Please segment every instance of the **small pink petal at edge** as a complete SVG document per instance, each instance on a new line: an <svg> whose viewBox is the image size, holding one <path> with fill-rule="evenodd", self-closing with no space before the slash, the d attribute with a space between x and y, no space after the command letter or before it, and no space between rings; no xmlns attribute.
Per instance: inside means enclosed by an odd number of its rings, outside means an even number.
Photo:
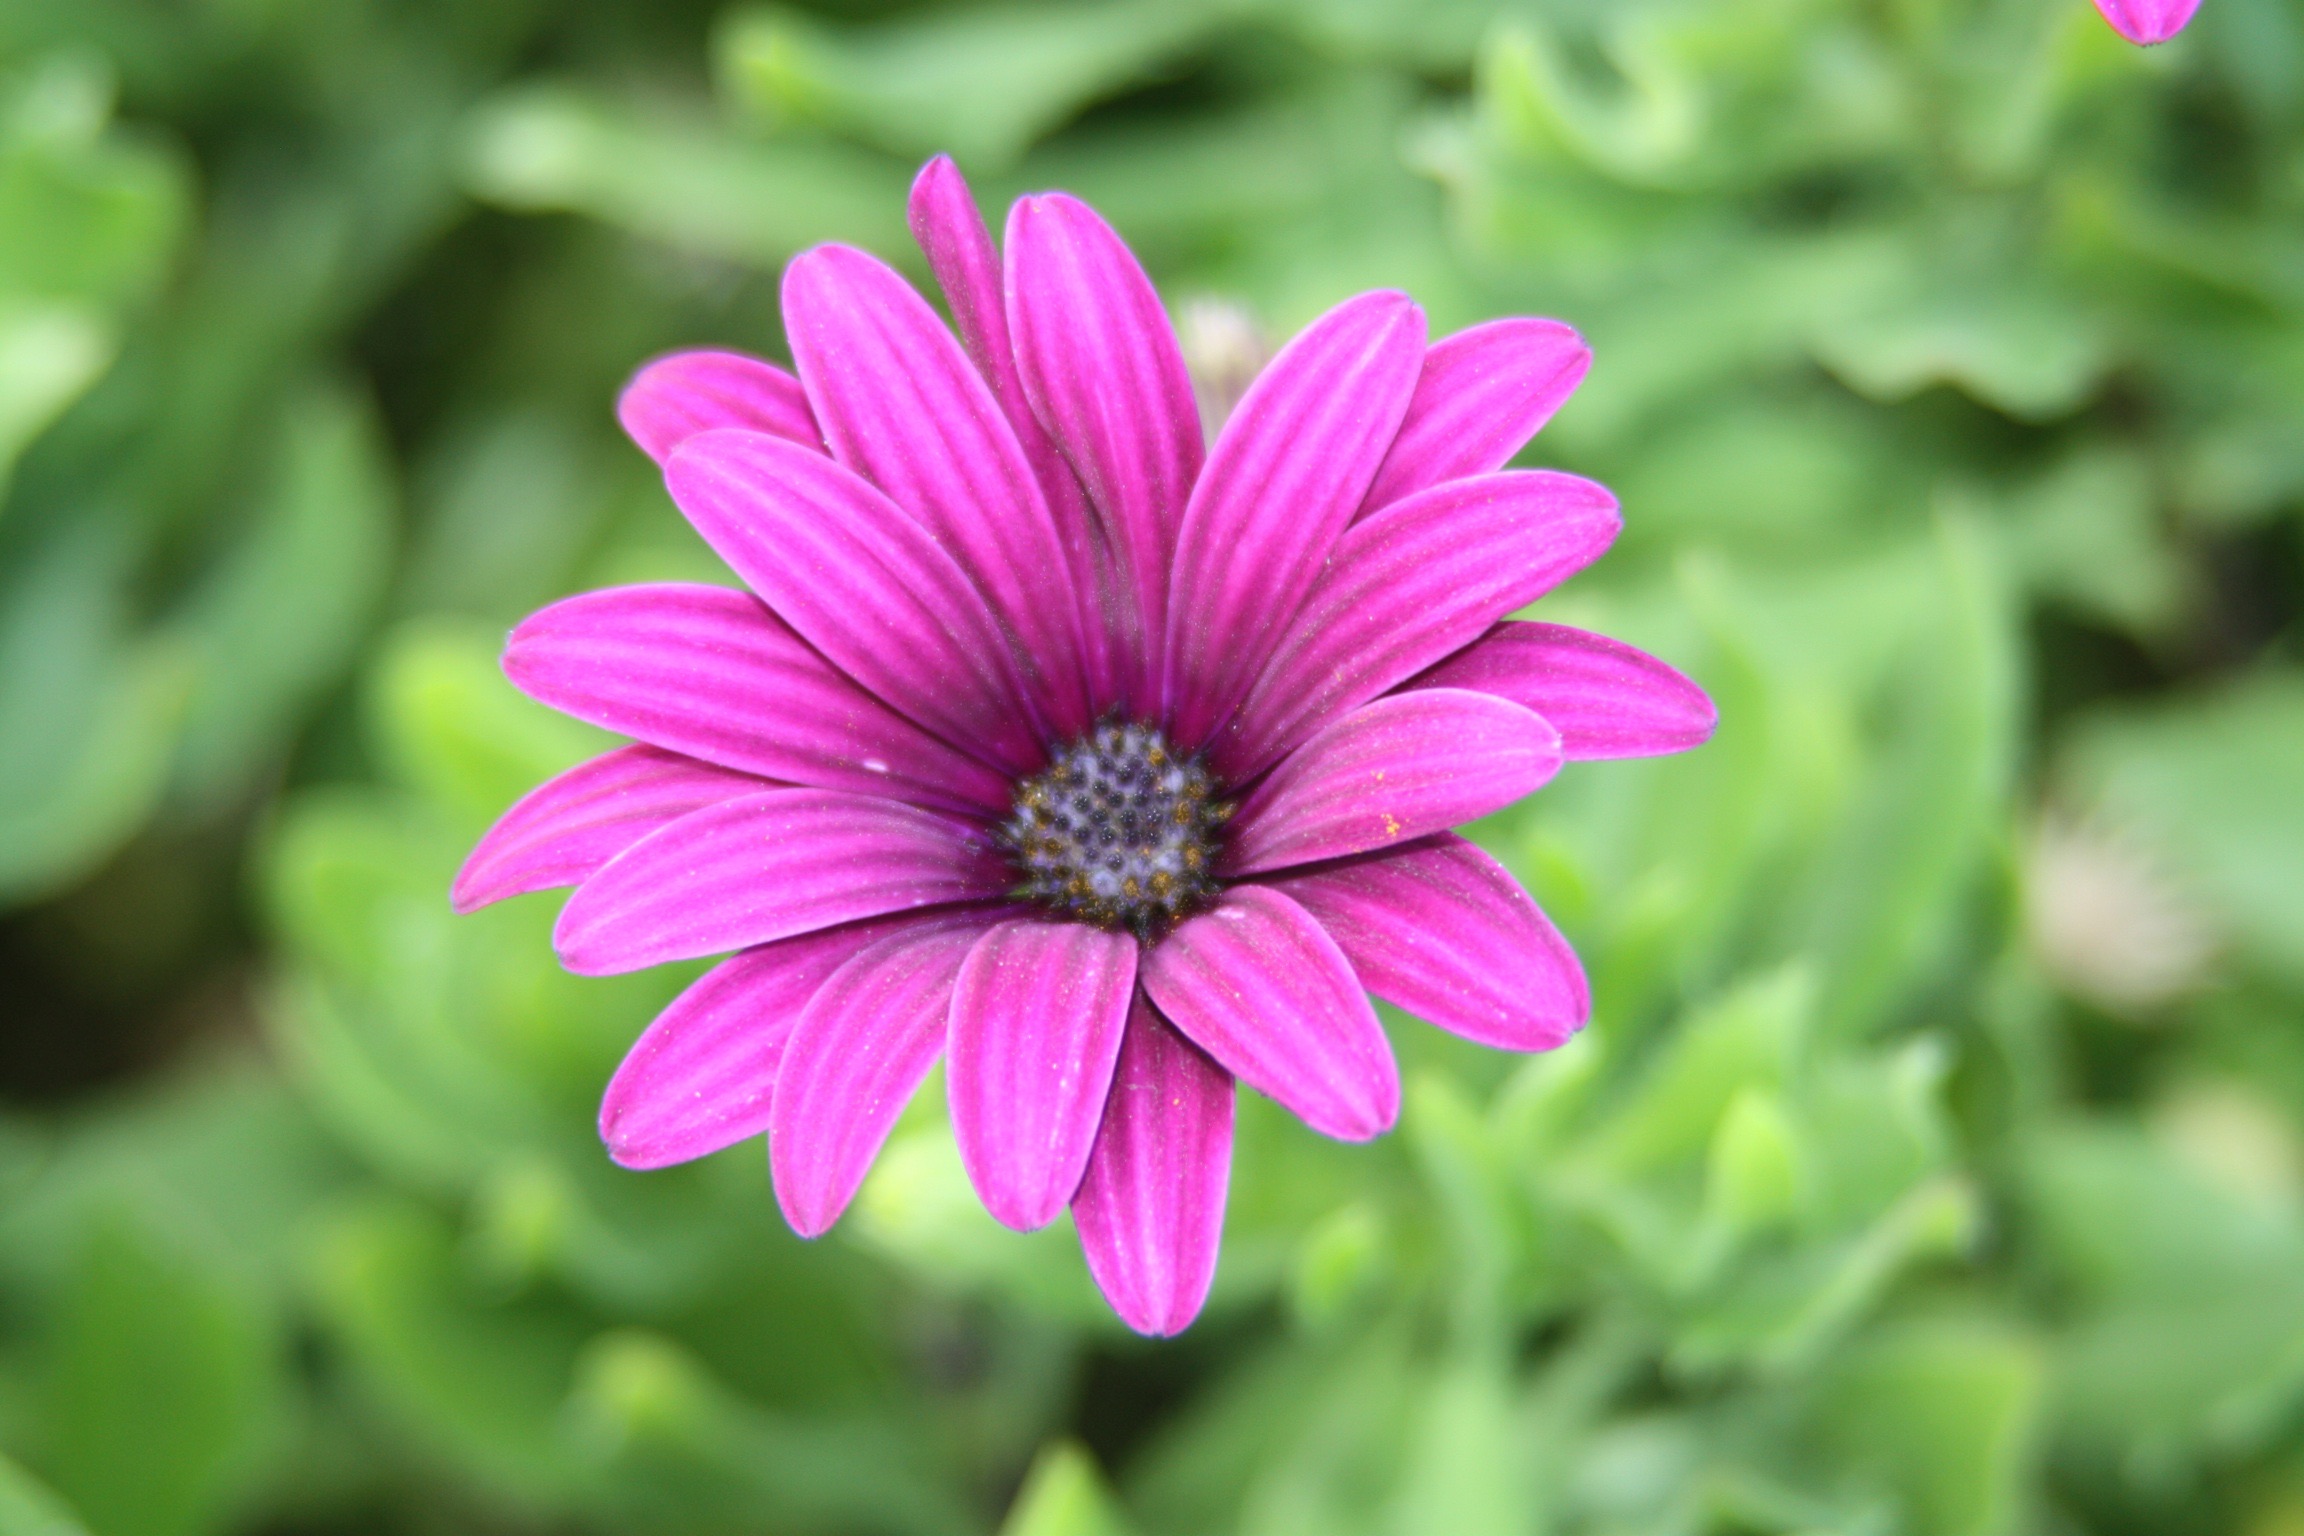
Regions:
<svg viewBox="0 0 2304 1536"><path fill-rule="evenodd" d="M823 443L799 379L773 364L743 354L717 350L694 350L667 355L643 366L627 385L616 404L619 421L636 444L661 464L682 441L703 431L729 427L765 432L822 452Z"/></svg>
<svg viewBox="0 0 2304 1536"><path fill-rule="evenodd" d="M2148 47L2167 41L2183 30L2197 11L2200 0L2095 0L2097 9L2116 31L2133 43Z"/></svg>
<svg viewBox="0 0 2304 1536"><path fill-rule="evenodd" d="M638 745L618 749L586 761L535 788L504 813L469 854L451 887L452 909L463 914L508 897L578 883L635 842L684 815L720 801L777 787L764 778L719 767L652 746Z"/></svg>
<svg viewBox="0 0 2304 1536"><path fill-rule="evenodd" d="M1717 709L1701 688L1669 665L1621 641L1565 626L1527 621L1506 621L1414 681L1409 687L1466 689L1505 698L1540 715L1561 733L1563 757L1571 761L1661 755L1688 750L1709 740L1717 723Z"/></svg>

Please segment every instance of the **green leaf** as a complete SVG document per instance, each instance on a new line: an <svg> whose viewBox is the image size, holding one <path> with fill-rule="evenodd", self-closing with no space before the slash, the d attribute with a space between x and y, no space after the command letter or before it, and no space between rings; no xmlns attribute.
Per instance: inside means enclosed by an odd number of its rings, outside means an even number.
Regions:
<svg viewBox="0 0 2304 1536"><path fill-rule="evenodd" d="M1894 1496L1915 1536L1994 1536L2029 1527L2028 1489L2035 1472L2045 1372L2040 1349L1999 1325L1979 1320L1943 1320L1902 1325L1868 1339L1835 1365L1815 1415L1819 1438L1844 1466L1876 1480Z"/></svg>
<svg viewBox="0 0 2304 1536"><path fill-rule="evenodd" d="M2023 1192L2044 1254L2080 1303L2058 1347L2059 1420L2063 1433L2136 1479L2178 1478L2206 1456L2246 1453L2277 1434L2304 1395L2304 1227L2291 1211L2254 1208L2211 1186L2127 1126L2078 1121L2040 1133L2025 1152Z"/></svg>
<svg viewBox="0 0 2304 1536"><path fill-rule="evenodd" d="M1789 970L1744 985L1689 1019L1652 1059L1640 1079L1612 1109L1588 1143L1591 1158L1620 1176L1636 1177L1692 1162L1710 1145L1720 1119L1747 1085L1765 1087L1783 1083L1796 1062L1812 1003L1813 984L1803 971Z"/></svg>
<svg viewBox="0 0 2304 1536"><path fill-rule="evenodd" d="M2178 615L2184 595L2177 561L2162 530L2147 467L2137 455L2115 448L2095 447L2075 452L2038 479L2011 490L2004 502L2011 521L2005 542L2031 590L2141 635L2164 631Z"/></svg>
<svg viewBox="0 0 2304 1536"><path fill-rule="evenodd" d="M1835 1241L1805 1243L1755 1261L1691 1310L1669 1351L1674 1366L1701 1378L1733 1365L1748 1365L1773 1374L1789 1375L1809 1368L1875 1306L1893 1281L1919 1262L1962 1254L1972 1243L1979 1224L1979 1202L1973 1188L1956 1178L1944 1177L1920 1184L1860 1233Z"/></svg>
<svg viewBox="0 0 2304 1536"><path fill-rule="evenodd" d="M1020 1234L1004 1228L987 1214L969 1181L948 1127L932 1109L898 1132L878 1156L848 1219L856 1239L932 1286L993 1294L1027 1306L1040 1315L1078 1325L1118 1326L1086 1271L1068 1215L1036 1232ZM943 1099L942 1090L933 1080L916 1101Z"/></svg>
<svg viewBox="0 0 2304 1536"><path fill-rule="evenodd" d="M1525 1528L1524 1512L1532 1502L1528 1460L1518 1443L1513 1388L1502 1349L1484 1338L1478 1347L1456 1351L1422 1384L1389 1527L1398 1536L1420 1536L1441 1531L1469 1536L1514 1536Z"/></svg>
<svg viewBox="0 0 2304 1536"><path fill-rule="evenodd" d="M1449 1252L1447 1268L1461 1322L1485 1330L1500 1324L1505 1281L1527 1256L1531 1239L1484 1118L1452 1081L1435 1071L1418 1072L1409 1085L1404 1124L1420 1169L1445 1218Z"/></svg>
<svg viewBox="0 0 2304 1536"><path fill-rule="evenodd" d="M1999 828L2014 771L2020 660L2008 595L1978 529L1948 520L1939 525L1933 598L1906 644L1889 739L1816 874L1810 902L1808 947L1825 979L1819 1017L1828 1033L1844 1037L1874 1026L1892 1008L1917 970L1941 958L1959 908L1984 866L1989 837Z"/></svg>
<svg viewBox="0 0 2304 1536"><path fill-rule="evenodd" d="M902 222L908 171L895 161L834 142L743 142L696 124L643 118L571 87L529 86L485 104L468 127L463 179L475 196L518 210L579 212L684 250L773 268L810 243L840 239L891 254L907 236Z"/></svg>
<svg viewBox="0 0 2304 1536"><path fill-rule="evenodd" d="M1856 392L1884 402L1902 401L1933 385L1950 384L2019 419L2044 422L2076 410L2097 387L2114 361L2113 339L2106 316L2087 301L2049 279L2025 271L2006 256L1973 270L1942 271L1941 259L1915 242L1906 254L1914 267L1901 283L1818 322L1810 343L1819 361Z"/></svg>
<svg viewBox="0 0 2304 1536"><path fill-rule="evenodd" d="M1088 1451L1074 1442L1059 1442L1044 1448L1035 1460L1001 1530L1001 1536L1128 1536L1129 1528Z"/></svg>
<svg viewBox="0 0 2304 1536"><path fill-rule="evenodd" d="M2097 812L2155 854L2251 956L2290 978L2304 978L2304 889L2294 875L2304 864L2304 687L2291 672L2270 672L2207 696L2156 708L2105 710L2076 728L2057 775L2076 804Z"/></svg>
<svg viewBox="0 0 2304 1536"><path fill-rule="evenodd" d="M0 298L36 297L82 300L109 311L149 295L160 281L188 216L188 176L178 157L104 128L110 113L111 82L83 55L53 57L20 83L0 109Z"/></svg>
<svg viewBox="0 0 2304 1536"><path fill-rule="evenodd" d="M63 1502L10 1458L0 1454L0 1536L89 1536L88 1530Z"/></svg>
<svg viewBox="0 0 2304 1536"><path fill-rule="evenodd" d="M139 826L159 800L181 716L188 677L181 657L166 647L126 640L124 542L97 530L73 529L30 558L0 588L0 903L24 900L64 886L94 868Z"/></svg>
<svg viewBox="0 0 2304 1536"><path fill-rule="evenodd" d="M978 1528L950 1487L941 1485L919 1443L890 1419L817 1411L802 1416L766 1412L729 1392L689 1352L666 1339L634 1329L603 1335L587 1347L576 1368L567 1414L569 1450L593 1467L605 1493L643 1529L756 1529L829 1533L868 1529L932 1536L962 1536Z"/></svg>
<svg viewBox="0 0 2304 1536"><path fill-rule="evenodd" d="M497 636L477 626L441 621L413 621L389 636L367 694L372 732L387 766L403 783L427 797L458 835L476 835L515 801L545 779L614 744L609 737L518 695L496 666Z"/></svg>
<svg viewBox="0 0 2304 1536"><path fill-rule="evenodd" d="M827 28L804 13L779 7L738 15L721 33L718 63L731 95L775 121L803 121L845 133L910 158L946 151L971 168L1004 169L1035 141L1084 107L1154 75L1242 9L1239 0L1097 0L1093 4L988 6L843 29Z"/></svg>
<svg viewBox="0 0 2304 1536"><path fill-rule="evenodd" d="M580 1482L582 1465L562 1438L561 1409L587 1329L571 1309L538 1299L487 1304L460 1273L450 1235L429 1211L388 1196L380 1196L339 1216L322 1235L313 1256L313 1286L321 1321L345 1360L355 1388L407 1435L498 1495L535 1510L556 1510Z"/></svg>
<svg viewBox="0 0 2304 1536"><path fill-rule="evenodd" d="M0 498L22 451L112 365L127 314L157 287L187 222L188 177L177 157L108 129L114 82L100 61L81 52L43 60L19 79L0 81Z"/></svg>
<svg viewBox="0 0 2304 1536"><path fill-rule="evenodd" d="M1364 1306L1391 1272L1393 1243L1379 1209L1365 1202L1353 1202L1333 1212L1306 1232L1296 1255L1290 1278L1289 1297L1298 1315L1315 1330L1334 1326Z"/></svg>
<svg viewBox="0 0 2304 1536"><path fill-rule="evenodd" d="M1745 1087L1719 1120L1709 1152L1705 1204L1707 1220L1740 1237L1787 1221L1799 1208L1805 1161L1799 1136L1776 1096L1756 1087Z"/></svg>
<svg viewBox="0 0 2304 1536"><path fill-rule="evenodd" d="M57 304L27 305L0 297L0 495L4 493L18 459L26 448L111 365L117 346L117 334L102 318L82 306Z"/></svg>
<svg viewBox="0 0 2304 1536"><path fill-rule="evenodd" d="M276 464L248 532L194 592L170 626L196 671L176 773L184 794L197 804L213 804L237 792L266 755L281 750L284 738L321 690L337 680L376 609L390 571L395 515L391 465L371 406L341 385L308 381L291 391L280 414Z"/></svg>
<svg viewBox="0 0 2304 1536"><path fill-rule="evenodd" d="M63 1292L40 1419L49 1445L47 1464L57 1488L106 1536L197 1536L220 1529L251 1485L282 1426L283 1344L264 1308L224 1268L120 1213L93 1226Z"/></svg>

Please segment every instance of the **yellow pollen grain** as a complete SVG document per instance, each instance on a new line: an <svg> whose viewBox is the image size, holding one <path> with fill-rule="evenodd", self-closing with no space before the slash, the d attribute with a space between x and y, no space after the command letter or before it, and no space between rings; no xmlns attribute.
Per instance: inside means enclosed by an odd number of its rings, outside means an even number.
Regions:
<svg viewBox="0 0 2304 1536"><path fill-rule="evenodd" d="M1380 813L1383 820L1387 839L1395 839L1399 837L1401 829L1400 824L1389 812Z"/></svg>

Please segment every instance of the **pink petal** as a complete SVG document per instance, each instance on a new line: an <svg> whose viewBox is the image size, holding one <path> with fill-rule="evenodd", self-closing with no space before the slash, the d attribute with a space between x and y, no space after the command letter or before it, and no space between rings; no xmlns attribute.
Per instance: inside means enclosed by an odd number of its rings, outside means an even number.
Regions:
<svg viewBox="0 0 2304 1536"><path fill-rule="evenodd" d="M1707 694L1681 673L1646 653L1608 637L1560 625L1509 620L1420 677L1412 687L1462 689L1494 694L1540 714L1562 734L1562 756L1570 761L1669 754L1695 747L1710 739L1718 714Z"/></svg>
<svg viewBox="0 0 2304 1536"><path fill-rule="evenodd" d="M1202 463L1203 443L1188 373L1160 298L1132 253L1093 209L1062 193L1019 199L1008 222L1008 312L1022 382L1033 407L1085 486L1117 570L1118 619L1138 662L1132 682L1139 713L1157 705L1158 641L1163 632L1172 552Z"/></svg>
<svg viewBox="0 0 2304 1536"><path fill-rule="evenodd" d="M851 471L786 442L745 431L718 431L688 439L669 460L665 477L674 500L717 552L802 637L872 693L947 741L1015 775L1037 770L1045 756L1011 666L1008 645L979 593L934 536Z"/></svg>
<svg viewBox="0 0 2304 1536"><path fill-rule="evenodd" d="M613 974L671 961L727 952L854 920L926 906L996 897L1013 877L986 837L955 821L895 802L825 790L777 789L720 803L673 822L615 857L578 887L561 914L553 939L564 966L581 975Z"/></svg>
<svg viewBox="0 0 2304 1536"><path fill-rule="evenodd" d="M830 1228L850 1202L900 1113L944 1047L954 982L965 956L992 917L970 913L916 922L858 952L827 979L796 1021L779 1065L769 1124L770 1165L776 1196L789 1224L803 1237L817 1237Z"/></svg>
<svg viewBox="0 0 2304 1536"><path fill-rule="evenodd" d="M1117 1313L1137 1333L1174 1336L1196 1317L1208 1293L1218 1257L1230 1169L1235 1096L1231 1077L1177 1032L1139 997L1133 1009L1094 1149L1071 1209L1090 1271Z"/></svg>
<svg viewBox="0 0 2304 1536"><path fill-rule="evenodd" d="M788 266L781 289L785 322L800 373L833 455L914 517L966 574L1015 644L1022 674L1046 724L1062 739L1078 736L1093 719L1080 668L1079 603L1071 583L1070 557L1022 449L985 381L926 302L895 271L862 251L832 244L807 251Z"/></svg>
<svg viewBox="0 0 2304 1536"><path fill-rule="evenodd" d="M502 662L508 678L527 695L590 723L726 767L807 786L891 795L957 810L998 813L1011 801L1008 779L897 714L832 666L755 597L741 591L699 584L649 584L606 589L565 599L533 614L513 631Z"/></svg>
<svg viewBox="0 0 2304 1536"><path fill-rule="evenodd" d="M1454 480L1405 499L1349 528L1279 649L1211 750L1216 771L1230 782L1244 783L1317 725L1376 696L1477 639L1496 619L1535 600L1604 552L1622 524L1614 497L1592 481L1548 471L1501 473Z"/></svg>
<svg viewBox="0 0 2304 1536"><path fill-rule="evenodd" d="M1060 1213L1077 1188L1094 1142L1135 989L1137 946L1133 937L1074 923L1016 918L982 935L960 970L952 1008L948 1089L954 1137L976 1190L994 1219L1021 1231L1043 1227Z"/></svg>
<svg viewBox="0 0 2304 1536"><path fill-rule="evenodd" d="M1246 874L1388 847L1495 812L1549 782L1562 762L1559 735L1543 718L1515 704L1471 691L1434 689L1380 698L1330 724L1284 760L1248 795L1231 827L1221 866L1226 873Z"/></svg>
<svg viewBox="0 0 2304 1536"><path fill-rule="evenodd" d="M1590 365L1591 353L1575 330L1554 320L1514 317L1479 324L1435 342L1427 352L1406 415L1359 513L1363 518L1408 495L1452 479L1501 469L1576 390Z"/></svg>
<svg viewBox="0 0 2304 1536"><path fill-rule="evenodd" d="M1399 850L1273 877L1268 883L1299 902L1339 944L1362 984L1378 996L1440 1027L1487 1046L1534 1052L1554 1048L1572 1036L1589 1018L1590 998L1584 972L1571 947L1506 870L1484 851L1451 833L1440 833Z"/></svg>
<svg viewBox="0 0 2304 1536"><path fill-rule="evenodd" d="M773 787L768 781L643 744L619 749L589 760L544 783L515 803L485 834L461 867L450 891L453 910L464 914L508 897L578 883L631 844L668 823L704 806Z"/></svg>
<svg viewBox="0 0 2304 1536"><path fill-rule="evenodd" d="M2171 39L2188 24L2201 0L2096 0L2097 9L2122 36L2139 45L2154 45Z"/></svg>
<svg viewBox="0 0 2304 1536"><path fill-rule="evenodd" d="M1410 397L1423 356L1424 316L1403 294L1375 291L1333 308L1290 343L1256 380L1226 423L1192 494L1177 541L1166 627L1167 682L1175 737L1186 750L1198 750L1243 696L1302 604L1390 446Z"/></svg>
<svg viewBox="0 0 2304 1536"><path fill-rule="evenodd" d="M600 1133L615 1162L633 1169L659 1168L701 1157L767 1130L778 1067L789 1035L802 1011L833 972L867 946L920 919L908 915L840 926L749 949L721 963L688 988L648 1026L628 1053L607 1088L600 1112Z"/></svg>
<svg viewBox="0 0 2304 1536"><path fill-rule="evenodd" d="M1242 884L1226 891L1211 910L1185 921L1146 955L1142 967L1145 990L1164 1015L1233 1074L1294 1112L1316 1131L1344 1140L1365 1140L1387 1130L1397 1118L1401 1087L1390 1045L1345 957L1325 930L1296 902L1269 887Z"/></svg>
<svg viewBox="0 0 2304 1536"><path fill-rule="evenodd" d="M713 428L738 427L772 434L818 450L823 442L799 380L771 363L729 351L699 350L672 354L652 361L636 373L617 401L618 419L634 442L660 464L686 438Z"/></svg>
<svg viewBox="0 0 2304 1536"><path fill-rule="evenodd" d="M908 201L909 225L943 292L961 343L998 401L1036 477L1065 546L1081 618L1082 663L1092 698L1108 702L1120 698L1102 593L1103 583L1091 512L1080 483L1031 408L1018 369L1005 306L1002 262L965 180L949 155L931 159L917 176Z"/></svg>

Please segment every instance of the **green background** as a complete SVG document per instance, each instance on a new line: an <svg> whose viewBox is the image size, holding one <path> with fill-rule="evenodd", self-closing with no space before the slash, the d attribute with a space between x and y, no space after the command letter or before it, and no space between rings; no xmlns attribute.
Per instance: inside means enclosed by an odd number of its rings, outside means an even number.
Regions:
<svg viewBox="0 0 2304 1536"><path fill-rule="evenodd" d="M1907 1536L2304 1530L2304 3L2212 0L2176 43L2137 51L2078 0L1189 0L787 7L593 0L0 0L0 1536L511 1532ZM1179 1342L1136 1341L1095 1298L1067 1226L1019 1237L980 1213L928 1092L834 1236L802 1245L778 1221L757 1143L655 1175L613 1169L591 1127L607 1072L688 971L579 981L552 963L549 896L452 919L445 886L472 837L519 792L601 741L515 696L492 665L506 625L556 593L653 576L725 580L611 420L615 388L651 352L710 341L779 355L776 273L806 243L855 240L920 272L902 223L911 170L949 149L987 202L1056 184L1093 200L1140 251L1205 361L1218 314L1276 339L1358 288L1407 287L1444 331L1497 312L1559 315L1596 347L1588 384L1524 457L1603 478L1626 508L1619 548L1539 611L1627 635L1692 672L1722 707L1718 739L1683 759L1583 766L1480 829L1578 943L1598 999L1588 1036L1549 1058L1507 1059L1390 1016L1410 1089L1394 1135L1346 1148L1245 1096L1224 1257L1208 1312Z"/></svg>

